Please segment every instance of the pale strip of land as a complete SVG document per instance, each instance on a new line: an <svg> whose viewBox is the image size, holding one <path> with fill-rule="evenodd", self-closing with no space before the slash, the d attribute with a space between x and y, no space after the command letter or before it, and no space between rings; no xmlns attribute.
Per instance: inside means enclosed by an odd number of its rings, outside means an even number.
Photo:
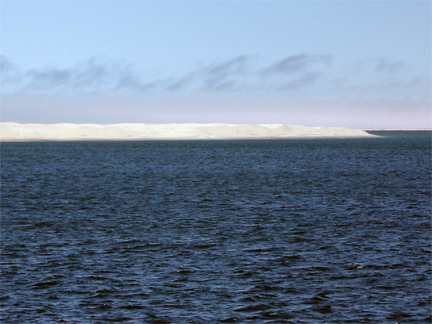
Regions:
<svg viewBox="0 0 432 324"><path fill-rule="evenodd" d="M5 142L32 141L74 141L93 140L97 141L120 140L207 140L230 139L273 139L296 138L327 138L338 137L342 138L369 137L374 137L363 130L344 128L312 127L278 124L222 124L218 123L208 124L150 124L136 123L103 125L97 124L20 124L12 122L0 123L0 141Z"/></svg>
<svg viewBox="0 0 432 324"><path fill-rule="evenodd" d="M368 131L432 131L432 128L377 128L371 129L373 128L368 128L363 130Z"/></svg>

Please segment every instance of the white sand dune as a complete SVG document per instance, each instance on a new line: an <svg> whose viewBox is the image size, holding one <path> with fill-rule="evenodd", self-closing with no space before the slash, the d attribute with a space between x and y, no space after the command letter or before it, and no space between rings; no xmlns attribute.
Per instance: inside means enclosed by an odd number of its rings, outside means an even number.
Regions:
<svg viewBox="0 0 432 324"><path fill-rule="evenodd" d="M366 137L373 136L362 130L345 128L310 127L275 124L260 124L256 125L248 124L222 124L218 123L210 124L137 124L139 123L102 125L94 124L20 124L12 122L0 123L0 141L6 142L21 141L65 141L88 140L178 140L201 139L251 139L296 138L343 137Z"/></svg>

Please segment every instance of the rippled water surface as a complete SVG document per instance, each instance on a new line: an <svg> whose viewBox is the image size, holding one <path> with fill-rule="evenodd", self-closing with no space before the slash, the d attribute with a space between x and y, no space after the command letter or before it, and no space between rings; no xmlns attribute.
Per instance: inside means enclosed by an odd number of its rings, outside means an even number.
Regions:
<svg viewBox="0 0 432 324"><path fill-rule="evenodd" d="M229 141L3 143L1 147L2 194L1 253L1 313L2 323L281 323L426 323L431 321L431 133L414 134L365 139Z"/></svg>

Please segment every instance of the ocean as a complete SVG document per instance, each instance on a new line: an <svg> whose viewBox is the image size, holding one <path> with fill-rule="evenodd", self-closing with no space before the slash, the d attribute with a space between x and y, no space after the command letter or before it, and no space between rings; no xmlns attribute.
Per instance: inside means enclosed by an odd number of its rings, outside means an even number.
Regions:
<svg viewBox="0 0 432 324"><path fill-rule="evenodd" d="M1 143L1 323L336 323L425 323L431 321L431 132L377 132L381 138L205 141L68 142Z"/></svg>

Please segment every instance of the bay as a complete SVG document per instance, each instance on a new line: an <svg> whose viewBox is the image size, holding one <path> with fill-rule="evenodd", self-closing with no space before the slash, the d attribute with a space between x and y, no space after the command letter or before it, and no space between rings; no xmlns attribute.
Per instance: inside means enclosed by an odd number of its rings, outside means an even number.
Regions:
<svg viewBox="0 0 432 324"><path fill-rule="evenodd" d="M431 132L378 132L381 138L221 141L83 142L1 143L1 265L2 271L1 316L4 323L227 323L231 322L266 323L423 323L431 320Z"/></svg>

